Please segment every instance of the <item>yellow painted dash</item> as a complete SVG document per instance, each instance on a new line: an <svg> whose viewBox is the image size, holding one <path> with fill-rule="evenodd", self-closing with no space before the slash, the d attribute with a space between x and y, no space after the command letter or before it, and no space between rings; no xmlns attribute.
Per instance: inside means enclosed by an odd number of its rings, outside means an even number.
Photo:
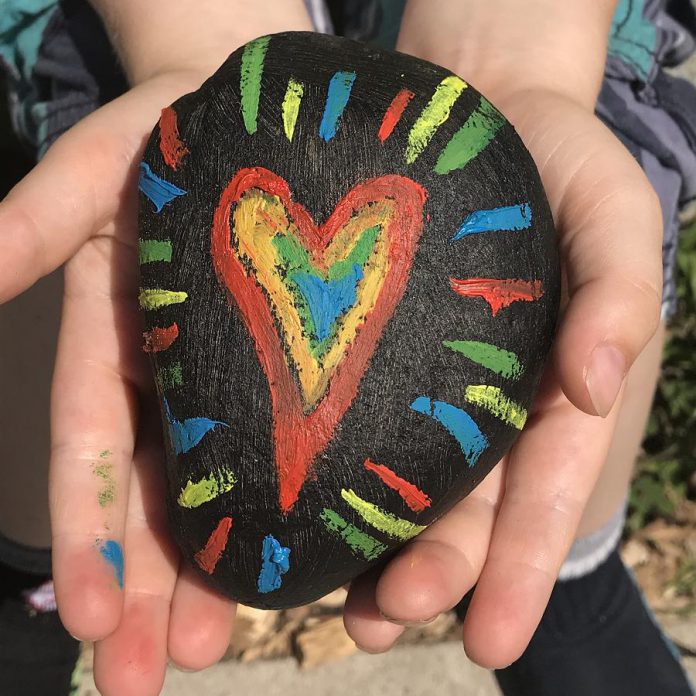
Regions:
<svg viewBox="0 0 696 696"><path fill-rule="evenodd" d="M237 480L231 471L223 471L216 474L213 474L195 483L189 479L186 486L182 490L177 502L181 507L190 508L195 508L218 497L219 496L232 490Z"/></svg>
<svg viewBox="0 0 696 696"><path fill-rule="evenodd" d="M288 82L287 90L282 104L283 112L283 123L285 133L289 141L292 141L300 107L301 100L304 92L304 87L302 83L298 82L291 77Z"/></svg>
<svg viewBox="0 0 696 696"><path fill-rule="evenodd" d="M166 306L185 302L188 297L186 292L173 291L160 289L141 289L139 296L139 304L142 309L151 310L158 309Z"/></svg>
<svg viewBox="0 0 696 696"><path fill-rule="evenodd" d="M410 539L423 531L426 527L395 516L383 510L377 506L361 498L352 490L342 489L341 494L343 498L368 524L391 537L406 540Z"/></svg>
<svg viewBox="0 0 696 696"><path fill-rule="evenodd" d="M526 409L519 404L513 401L502 392L500 388L488 385L471 385L466 388L465 397L466 401L477 405L485 409L506 423L520 430L524 427L528 414Z"/></svg>
<svg viewBox="0 0 696 696"><path fill-rule="evenodd" d="M469 86L461 78L452 75L443 79L436 88L432 97L425 107L409 132L408 141L405 157L408 164L412 164L422 152L430 141L439 127L449 118L452 107L460 95Z"/></svg>

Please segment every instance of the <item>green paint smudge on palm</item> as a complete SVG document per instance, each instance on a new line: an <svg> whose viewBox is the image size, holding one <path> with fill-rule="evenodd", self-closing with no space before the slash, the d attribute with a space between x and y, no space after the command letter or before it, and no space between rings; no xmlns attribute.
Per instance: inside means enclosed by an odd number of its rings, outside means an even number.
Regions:
<svg viewBox="0 0 696 696"><path fill-rule="evenodd" d="M181 507L190 508L195 508L214 499L219 496L230 491L234 486L236 482L236 477L231 471L223 471L216 474L212 474L207 477L202 479L195 483L189 479L186 485L182 490L177 502Z"/></svg>
<svg viewBox="0 0 696 696"><path fill-rule="evenodd" d="M444 346L463 355L474 362L506 378L513 379L518 379L524 371L523 367L515 353L498 347L492 344L473 340L468 341L456 340L454 341L443 341Z"/></svg>
<svg viewBox="0 0 696 696"><path fill-rule="evenodd" d="M113 464L109 461L104 461L100 462L95 462L92 467L94 475L104 483L97 494L97 497L100 507L104 508L114 503L116 498L116 483L113 477ZM107 460L112 454L110 450L103 450L99 455L100 460Z"/></svg>

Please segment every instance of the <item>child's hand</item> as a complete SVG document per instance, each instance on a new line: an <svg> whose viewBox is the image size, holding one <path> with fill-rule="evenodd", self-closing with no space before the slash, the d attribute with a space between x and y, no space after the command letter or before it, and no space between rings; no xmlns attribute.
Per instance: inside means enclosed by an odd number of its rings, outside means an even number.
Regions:
<svg viewBox="0 0 696 696"><path fill-rule="evenodd" d="M235 604L205 588L187 568L179 568L179 559L167 532L162 489L162 454L157 435L160 429L148 365L141 348L141 322L137 309L138 267L135 215L137 200L137 166L144 143L163 106L200 85L203 76L186 72L164 74L139 86L81 122L58 141L43 160L0 204L0 254L6 269L0 277L0 300L7 300L65 261L65 297L53 391L52 420L51 502L55 585L61 617L68 630L79 638L98 641L95 652L95 677L104 695L158 694L168 654L186 668L199 668L217 661L230 640ZM120 589L118 550L113 541L126 551L125 578Z"/></svg>
<svg viewBox="0 0 696 696"><path fill-rule="evenodd" d="M517 659L526 647L538 623L604 461L612 437L625 373L653 334L660 320L662 216L655 193L634 158L592 113L596 91L567 74L567 84L554 78L564 59L554 64L546 43L536 36L545 52L546 73L535 80L533 50L526 54L519 48L522 78L513 65L507 72L494 72L477 83L477 72L455 61L448 65L484 91L512 122L537 162L557 224L568 298L555 347L554 364L548 367L541 391L524 432L510 454L469 497L409 544L381 574L364 577L353 583L346 608L346 626L353 640L370 651L386 651L404 629L395 622L421 622L453 607L468 590L477 585L464 627L464 647L471 658L485 667L503 667ZM411 25L406 19L404 49L447 65L468 38L457 33L465 25L462 18L441 16L430 3L415 3ZM428 28L418 10L432 12L439 21L428 44ZM469 2L467 19L473 19L473 6L480 5L484 13L511 2L504 0L492 4ZM562 13L572 5L552 3ZM581 57L571 52L570 59L581 64ZM513 18L526 31L518 12ZM551 88L540 87L548 77ZM457 36L448 43L447 31Z"/></svg>

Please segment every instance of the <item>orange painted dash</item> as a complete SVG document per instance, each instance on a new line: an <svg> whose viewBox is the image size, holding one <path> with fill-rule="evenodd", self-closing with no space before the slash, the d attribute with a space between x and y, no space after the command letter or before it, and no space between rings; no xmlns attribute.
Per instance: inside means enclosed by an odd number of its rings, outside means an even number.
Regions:
<svg viewBox="0 0 696 696"><path fill-rule="evenodd" d="M225 517L220 520L218 525L209 538L204 549L195 554L195 560L202 570L209 574L213 573L220 558L226 547L229 535L232 525L232 517Z"/></svg>
<svg viewBox="0 0 696 696"><path fill-rule="evenodd" d="M151 330L143 334L144 340L143 350L147 353L157 353L168 349L175 341L179 335L179 329L177 324L173 323L170 327L156 327Z"/></svg>
<svg viewBox="0 0 696 696"><path fill-rule="evenodd" d="M529 281L514 279L471 278L461 280L450 278L450 284L453 291L464 297L482 297L490 306L494 317L500 309L507 307L517 301L533 301L541 298L544 294L541 281Z"/></svg>
<svg viewBox="0 0 696 696"><path fill-rule="evenodd" d="M400 477L390 469L384 465L378 465L367 459L364 464L365 468L376 473L385 484L394 490L398 492L410 509L416 512L422 512L426 507L430 507L432 501L428 495L411 483Z"/></svg>
<svg viewBox="0 0 696 696"><path fill-rule="evenodd" d="M160 150L167 165L176 171L183 160L190 152L181 140L178 128L178 119L176 111L171 107L167 107L161 112L160 125Z"/></svg>
<svg viewBox="0 0 696 696"><path fill-rule="evenodd" d="M378 133L379 140L383 143L392 133L402 116L411 99L414 97L414 93L407 89L402 89L397 93L384 115L383 120Z"/></svg>

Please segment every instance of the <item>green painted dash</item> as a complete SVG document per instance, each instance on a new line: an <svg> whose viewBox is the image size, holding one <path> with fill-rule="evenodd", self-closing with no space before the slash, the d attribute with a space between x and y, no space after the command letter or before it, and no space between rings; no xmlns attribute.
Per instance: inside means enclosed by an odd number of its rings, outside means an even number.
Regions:
<svg viewBox="0 0 696 696"><path fill-rule="evenodd" d="M333 510L325 508L320 516L326 527L330 531L338 535L344 540L354 553L361 555L365 560L370 561L376 560L388 547L373 537L360 530L353 525L349 523Z"/></svg>
<svg viewBox="0 0 696 696"><path fill-rule="evenodd" d="M516 354L489 343L470 340L466 341L460 340L442 342L444 346L463 355L475 363L479 364L497 374L510 379L518 379L524 370Z"/></svg>
<svg viewBox="0 0 696 696"><path fill-rule="evenodd" d="M183 385L183 373L181 364L177 362L169 366L159 368L157 371L157 376L158 382L162 390L174 389Z"/></svg>
<svg viewBox="0 0 696 696"><path fill-rule="evenodd" d="M271 38L267 36L249 42L245 47L242 55L241 64L240 89L241 93L241 105L244 124L248 134L254 134L257 130L257 120L261 88L261 82L266 52Z"/></svg>
<svg viewBox="0 0 696 696"><path fill-rule="evenodd" d="M172 245L170 241L166 240L161 241L155 240L139 239L139 262L141 265L159 261L166 262L170 262L172 257Z"/></svg>
<svg viewBox="0 0 696 696"><path fill-rule="evenodd" d="M441 153L435 166L435 172L442 175L454 170L463 168L486 148L506 121L500 112L489 102L485 98L481 97L480 103L464 124L454 135Z"/></svg>

